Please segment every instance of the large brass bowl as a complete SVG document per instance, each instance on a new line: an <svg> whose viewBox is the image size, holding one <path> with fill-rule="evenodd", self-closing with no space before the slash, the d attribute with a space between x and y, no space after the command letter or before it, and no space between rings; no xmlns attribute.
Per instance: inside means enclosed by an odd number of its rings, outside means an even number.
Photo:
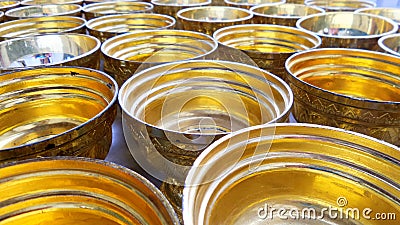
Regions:
<svg viewBox="0 0 400 225"><path fill-rule="evenodd" d="M291 56L286 63L286 68L290 74L289 81L295 97L295 101L293 115L298 122L303 122L334 126L366 134L388 142L400 146L400 79L399 72L400 58L392 55L371 51L352 49L342 49L325 49L307 50Z"/></svg>
<svg viewBox="0 0 400 225"><path fill-rule="evenodd" d="M12 161L43 156L65 155L98 158L105 158L111 145L112 133L111 127L116 115L116 102L118 87L115 81L103 72L79 67L47 67L41 68L15 71L1 74L0 79L0 164L8 161Z"/></svg>
<svg viewBox="0 0 400 225"><path fill-rule="evenodd" d="M383 37L378 40L378 44L381 50L385 52L390 53L399 57L400 57L400 34L394 34L392 35L388 35Z"/></svg>
<svg viewBox="0 0 400 225"><path fill-rule="evenodd" d="M0 55L2 56L0 59L0 72L24 68L44 66L62 65L63 66L82 66L90 68L97 69L100 67L100 41L96 38L88 35L80 34L65 33L63 34L47 34L20 38L16 38L0 42Z"/></svg>
<svg viewBox="0 0 400 225"><path fill-rule="evenodd" d="M21 4L20 1L6 0L2 0L4 1L0 1L0 11L5 12L8 10L18 7Z"/></svg>
<svg viewBox="0 0 400 225"><path fill-rule="evenodd" d="M140 224L163 225L169 224L174 225L180 225L169 203L156 187L136 172L110 162L84 158L58 157L30 160L6 165L0 168L0 199L1 205L0 218L3 225L14 225L18 224L33 225L53 224L58 225L69 225L73 224L86 225L100 224L105 225L125 225Z"/></svg>
<svg viewBox="0 0 400 225"><path fill-rule="evenodd" d="M228 135L215 142L200 155L189 172L183 195L183 214L184 224L199 225L224 224L276 224L317 225L391 225L399 223L400 203L398 196L400 195L400 148L367 136L345 130L309 124L271 124L248 128Z"/></svg>
<svg viewBox="0 0 400 225"><path fill-rule="evenodd" d="M287 1L285 0L224 0L225 4L228 6L234 7L238 7L242 8L249 9L254 6L263 4L272 5L278 5L283 4Z"/></svg>
<svg viewBox="0 0 400 225"><path fill-rule="evenodd" d="M217 42L210 36L200 33L190 31L178 30L154 30L138 31L125 34L114 37L104 42L101 48L104 58L104 70L115 78L120 86L139 69L139 70L163 63L192 59L203 59L213 53L217 48Z"/></svg>
<svg viewBox="0 0 400 225"><path fill-rule="evenodd" d="M376 6L376 2L368 0L305 0L303 4L311 6L316 6L322 8L327 12L347 11L351 12L361 8L375 8Z"/></svg>
<svg viewBox="0 0 400 225"><path fill-rule="evenodd" d="M139 30L147 30L168 29L173 29L176 21L173 17L161 14L145 13L136 13L132 14L114 15L104 16L92 19L86 23L86 26L90 35L94 36L103 42L110 38L121 34Z"/></svg>
<svg viewBox="0 0 400 225"><path fill-rule="evenodd" d="M22 2L21 0L21 5L38 5L55 4L76 4L81 5L83 4L83 0L23 0Z"/></svg>
<svg viewBox="0 0 400 225"><path fill-rule="evenodd" d="M108 15L119 14L145 13L151 13L153 9L153 4L145 2L127 1L106 1L108 2L95 3L83 6L83 10L85 17L88 21L94 18Z"/></svg>
<svg viewBox="0 0 400 225"><path fill-rule="evenodd" d="M5 12L5 17L6 15L7 20L15 20L19 19L30 18L50 16L72 16L81 17L81 12L82 6L75 4L57 4L59 5L51 4L46 5L37 5L25 6L9 10Z"/></svg>
<svg viewBox="0 0 400 225"><path fill-rule="evenodd" d="M377 8L364 8L356 10L355 12L362 13L367 13L382 16L391 19L397 23L399 27L399 33L400 31L400 8L390 8L381 7Z"/></svg>
<svg viewBox="0 0 400 225"><path fill-rule="evenodd" d="M85 22L87 21L82 18L78 17L64 16L46 16L48 17L43 17L24 19L16 20L5 22L0 24L0 41L20 37L24 37L38 35L42 34L59 33L86 33Z"/></svg>
<svg viewBox="0 0 400 225"><path fill-rule="evenodd" d="M321 47L355 48L371 50L375 50L377 47L377 42L380 37L394 33L396 33L398 29L398 25L393 21L387 18L371 14L348 12L328 12L330 13L315 14L304 17L298 20L296 25L298 28L313 32L321 37L322 41Z"/></svg>

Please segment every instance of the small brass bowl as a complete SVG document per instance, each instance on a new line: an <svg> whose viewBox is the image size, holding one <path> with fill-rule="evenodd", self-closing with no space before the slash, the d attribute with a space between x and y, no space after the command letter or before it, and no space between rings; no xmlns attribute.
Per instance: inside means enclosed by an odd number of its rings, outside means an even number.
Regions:
<svg viewBox="0 0 400 225"><path fill-rule="evenodd" d="M80 17L62 16L49 16L47 17L43 17L24 19L16 20L5 22L0 24L0 41L2 41L19 37L24 37L38 35L42 34L59 33L79 33L83 34L87 32L85 26L86 20Z"/></svg>
<svg viewBox="0 0 400 225"><path fill-rule="evenodd" d="M310 32L305 31L290 27L274 25L251 24L239 25L222 28L214 32L214 37L220 45L241 50L249 56L259 67L268 71L286 80L287 74L285 67L285 62L288 57L297 52L318 47L321 45L321 39L316 35Z"/></svg>
<svg viewBox="0 0 400 225"><path fill-rule="evenodd" d="M142 69L163 63L192 59L202 59L212 54L217 48L217 42L210 36L200 33L190 31L178 30L154 30L138 31L116 36L105 41L101 48L104 58L104 71L112 75L117 81L120 86L139 69Z"/></svg>
<svg viewBox="0 0 400 225"><path fill-rule="evenodd" d="M181 10L177 13L178 19L182 24L183 28L186 30L190 30L200 32L211 35L217 30L224 27L229 26L241 24L250 23L253 15L250 11L245 9L233 7L215 6L207 6L205 7L193 7Z"/></svg>
<svg viewBox="0 0 400 225"><path fill-rule="evenodd" d="M178 220L169 203L154 185L137 173L119 165L109 162L84 158L61 157L30 160L6 165L0 168L1 189L0 198L2 205L0 216L3 225L9 225L21 224L30 225L48 224L67 225L76 224L85 225L95 224L108 225L125 225L140 224L163 225L167 224L179 225Z"/></svg>
<svg viewBox="0 0 400 225"><path fill-rule="evenodd" d="M116 102L118 87L115 81L105 73L91 69L76 67L45 67L32 69L15 71L1 74L0 79L1 88L0 93L0 164L5 162L45 156L65 155L98 158L105 158L110 148L112 137L112 124L116 115Z"/></svg>
<svg viewBox="0 0 400 225"><path fill-rule="evenodd" d="M333 12L344 11L353 12L358 9L363 8L375 8L377 4L373 1L367 0L333 0L335 1L329 0L305 0L303 4L310 6L316 6L322 8L327 12Z"/></svg>
<svg viewBox="0 0 400 225"><path fill-rule="evenodd" d="M81 17L81 12L82 6L75 4L64 4L54 5L48 4L50 5L39 5L25 6L9 10L5 12L5 17L6 15L7 20L13 20L31 18L50 16L70 16Z"/></svg>
<svg viewBox="0 0 400 225"><path fill-rule="evenodd" d="M1 55L0 62L0 72L24 68L43 66L51 66L55 65L70 66L82 66L95 69L99 69L100 63L100 42L97 38L82 34L72 34L66 33L64 34L49 34L20 38L16 38L0 42Z"/></svg>
<svg viewBox="0 0 400 225"><path fill-rule="evenodd" d="M255 6L250 9L254 15L253 20L255 24L274 24L278 25L296 27L296 22L301 18L309 15L326 12L321 8L316 7L297 4L292 4L286 3L288 4L270 5L259 5Z"/></svg>
<svg viewBox="0 0 400 225"><path fill-rule="evenodd" d="M161 14L139 13L132 14L114 15L104 16L92 19L85 24L90 35L94 36L103 42L110 38L121 34L139 30L171 29L175 27L174 26L176 21L173 17Z"/></svg>
<svg viewBox="0 0 400 225"><path fill-rule="evenodd" d="M307 30L313 32L321 37L322 41L321 47L355 48L371 50L375 50L377 46L377 42L380 37L391 34L396 33L398 29L398 25L393 21L387 18L371 14L348 12L328 12L330 13L315 14L304 17L298 20L296 26L301 29Z"/></svg>
<svg viewBox="0 0 400 225"><path fill-rule="evenodd" d="M270 5L278 5L283 4L287 1L285 0L224 0L226 5L228 6L249 9L252 7L263 4Z"/></svg>
<svg viewBox="0 0 400 225"><path fill-rule="evenodd" d="M383 50L385 52L390 53L392 54L400 57L400 34L391 34L393 35L388 35L383 37L378 40L378 44L382 51Z"/></svg>
<svg viewBox="0 0 400 225"><path fill-rule="evenodd" d="M5 0L1 0L3 1L0 1L0 11L5 12L8 10L15 8L20 6L20 1Z"/></svg>
<svg viewBox="0 0 400 225"><path fill-rule="evenodd" d="M399 73L400 57L373 51L354 49L323 49L307 50L291 56L286 62L286 68L290 74L289 79L295 98L295 102L293 114L297 121L338 127L366 134L393 144L400 146L400 78Z"/></svg>
<svg viewBox="0 0 400 225"><path fill-rule="evenodd" d="M400 211L399 191L400 181L400 148L361 134L340 129L308 124L271 124L246 128L221 138L206 149L196 160L187 177L183 194L183 216L184 224L199 225L224 224L268 224L327 225L362 224L374 225L389 224L397 224ZM383 212L387 221L374 220L378 215L370 212Z"/></svg>
<svg viewBox="0 0 400 225"><path fill-rule="evenodd" d="M377 15L385 17L391 19L398 24L399 28L399 33L400 31L400 8L362 8L364 9L359 9L354 12L361 13L365 13Z"/></svg>
<svg viewBox="0 0 400 225"><path fill-rule="evenodd" d="M21 3L21 5L26 5L24 6L31 5L39 5L56 4L76 4L81 5L83 4L83 0L23 0Z"/></svg>
<svg viewBox="0 0 400 225"><path fill-rule="evenodd" d="M109 2L95 3L83 6L83 10L86 20L90 20L94 18L108 15L119 14L145 13L151 13L153 9L153 4L145 2L125 1L107 1Z"/></svg>

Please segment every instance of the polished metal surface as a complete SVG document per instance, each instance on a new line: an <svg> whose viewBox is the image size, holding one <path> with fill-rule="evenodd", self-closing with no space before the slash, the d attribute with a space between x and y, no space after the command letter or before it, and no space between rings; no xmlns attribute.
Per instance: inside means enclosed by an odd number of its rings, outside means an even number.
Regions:
<svg viewBox="0 0 400 225"><path fill-rule="evenodd" d="M351 12L361 8L372 8L376 7L376 3L374 1L366 0L333 0L335 1L329 0L305 0L304 3L305 5L321 7L322 8L326 11L328 12L347 11Z"/></svg>
<svg viewBox="0 0 400 225"><path fill-rule="evenodd" d="M18 7L21 4L20 1L7 0L3 0L1 1L0 2L0 11L5 12L8 10Z"/></svg>
<svg viewBox="0 0 400 225"><path fill-rule="evenodd" d="M400 8L391 8L380 7L376 8L365 8L357 10L354 12L363 13L367 13L382 16L391 19L396 22L399 26L399 33L400 31Z"/></svg>
<svg viewBox="0 0 400 225"><path fill-rule="evenodd" d="M50 4L47 5L40 5L24 6L9 10L5 12L5 17L6 15L7 20L15 20L19 19L30 18L50 16L72 16L81 17L81 12L82 6L75 4L60 4L58 5Z"/></svg>
<svg viewBox="0 0 400 225"><path fill-rule="evenodd" d="M22 2L21 0L21 5L39 5L56 4L76 4L81 5L83 4L83 0L23 0Z"/></svg>
<svg viewBox="0 0 400 225"><path fill-rule="evenodd" d="M0 22L1 24L4 20L4 12L0 11Z"/></svg>
<svg viewBox="0 0 400 225"><path fill-rule="evenodd" d="M254 6L263 4L270 5L278 5L283 4L287 1L285 0L224 0L224 1L227 6L244 8L247 9L249 9Z"/></svg>
<svg viewBox="0 0 400 225"><path fill-rule="evenodd" d="M378 40L378 44L380 48L383 52L386 52L397 56L400 57L400 34L394 34L392 35L388 35L383 37Z"/></svg>
<svg viewBox="0 0 400 225"><path fill-rule="evenodd" d="M151 13L153 10L153 4L145 2L127 1L108 1L106 2L96 3L85 5L82 9L85 15L85 19L89 21L94 18L108 15L119 14L145 13Z"/></svg>

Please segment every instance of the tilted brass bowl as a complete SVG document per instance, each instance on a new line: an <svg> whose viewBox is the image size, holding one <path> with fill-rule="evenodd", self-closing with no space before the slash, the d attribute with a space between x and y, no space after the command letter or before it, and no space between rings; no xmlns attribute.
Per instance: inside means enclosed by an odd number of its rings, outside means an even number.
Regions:
<svg viewBox="0 0 400 225"><path fill-rule="evenodd" d="M3 0L1 1L0 2L0 11L5 12L8 10L18 7L21 4L20 1L7 0Z"/></svg>
<svg viewBox="0 0 400 225"><path fill-rule="evenodd" d="M83 0L23 0L21 3L21 5L39 5L56 4L76 4L81 5L83 4Z"/></svg>
<svg viewBox="0 0 400 225"><path fill-rule="evenodd" d="M399 33L400 31L400 8L390 8L381 7L377 8L364 8L356 10L355 12L360 13L367 13L382 16L391 19L398 24L399 28Z"/></svg>
<svg viewBox="0 0 400 225"><path fill-rule="evenodd" d="M333 49L323 49L307 50L291 56L286 62L286 68L290 74L289 81L295 97L295 101L293 115L297 121L338 127L366 134L388 142L400 146L400 78L399 74L400 57L368 50L332 48Z"/></svg>
<svg viewBox="0 0 400 225"><path fill-rule="evenodd" d="M217 30L224 27L229 26L241 24L250 23L253 15L250 11L245 9L233 7L217 6L206 6L204 7L193 7L181 10L177 13L178 19L182 24L183 28L186 30L190 30L200 32L211 35Z"/></svg>
<svg viewBox="0 0 400 225"><path fill-rule="evenodd" d="M111 127L116 115L116 102L118 87L115 81L103 72L80 67L45 67L36 69L20 70L1 74L0 79L0 164L5 162L45 156L67 155L97 158L105 158L110 148L112 137L112 131Z"/></svg>
<svg viewBox="0 0 400 225"><path fill-rule="evenodd" d="M262 24L247 24L245 25L240 25L225 27L214 32L214 37L218 42L220 46L218 47L228 47L238 49L242 51L246 54L260 67L284 79L288 76L285 67L285 62L288 57L297 52L318 47L321 45L321 39L315 34L295 28L283 26Z"/></svg>
<svg viewBox="0 0 400 225"><path fill-rule="evenodd" d="M10 164L0 167L0 200L1 204L0 217L2 224L7 225L23 224L28 225L53 224L58 225L69 225L73 224L86 225L100 224L105 225L125 225L140 224L163 225L179 225L178 220L167 200L154 185L137 173L114 163L84 158L64 157L56 157L31 160Z"/></svg>
<svg viewBox="0 0 400 225"><path fill-rule="evenodd" d="M19 19L30 18L50 16L72 16L81 17L81 12L82 6L75 4L60 4L56 5L52 4L46 5L39 5L25 6L9 10L5 12L5 17L6 15L7 20L15 20Z"/></svg>
<svg viewBox="0 0 400 225"><path fill-rule="evenodd" d="M375 50L377 47L377 42L380 37L391 34L396 33L398 29L398 25L393 21L387 18L371 14L348 12L328 12L330 13L315 14L304 17L298 20L296 26L301 29L307 30L313 32L321 37L322 41L321 47L355 48L371 50Z"/></svg>
<svg viewBox="0 0 400 225"><path fill-rule="evenodd" d="M183 195L183 214L184 224L199 225L226 224L276 224L317 225L350 225L363 224L367 225L397 224L399 220L400 206L399 196L400 192L400 148L367 136L357 133L335 128L308 124L293 124L271 124L247 128L228 135L218 140L206 149L196 160L186 179Z"/></svg>
<svg viewBox="0 0 400 225"><path fill-rule="evenodd" d="M136 13L132 14L114 15L104 16L92 19L86 23L86 26L90 35L94 36L103 42L110 38L121 34L139 30L173 29L176 21L173 17L161 14L145 13Z"/></svg>
<svg viewBox="0 0 400 225"><path fill-rule="evenodd" d="M358 9L363 8L375 8L376 6L376 2L368 0L305 0L303 4L311 6L316 6L322 8L327 12L348 11L352 12Z"/></svg>
<svg viewBox="0 0 400 225"><path fill-rule="evenodd" d="M178 30L154 30L138 31L116 36L104 42L101 48L104 58L104 70L115 78L120 86L139 69L142 69L163 63L192 59L203 59L213 53L217 48L217 42L210 36L200 33L190 31Z"/></svg>
<svg viewBox="0 0 400 225"><path fill-rule="evenodd" d="M389 53L390 53L399 57L400 57L400 34L391 34L393 35L388 35L383 37L378 40L378 44L382 51Z"/></svg>
<svg viewBox="0 0 400 225"><path fill-rule="evenodd" d="M20 37L24 37L38 35L42 34L59 33L86 33L86 29L85 26L86 20L80 17L62 16L49 16L45 17L41 17L25 19L16 20L5 22L0 24L0 41Z"/></svg>
<svg viewBox="0 0 400 225"><path fill-rule="evenodd" d="M254 6L263 4L272 5L278 5L283 4L287 1L285 0L224 0L225 4L228 6L234 7L238 7L242 8L249 9Z"/></svg>
<svg viewBox="0 0 400 225"><path fill-rule="evenodd" d="M82 66L95 69L98 69L100 65L100 41L96 38L88 35L80 34L65 33L63 34L47 34L20 38L16 38L0 42L0 55L2 56L0 59L0 72L30 67L47 66L59 65L66 66Z"/></svg>
<svg viewBox="0 0 400 225"><path fill-rule="evenodd" d="M95 3L83 6L83 10L85 17L88 21L94 18L108 15L119 14L145 13L151 13L153 9L153 4L145 2L125 1L106 1L108 2Z"/></svg>
<svg viewBox="0 0 400 225"><path fill-rule="evenodd" d="M321 8L311 6L307 6L303 4L293 4L285 3L287 4L271 5L263 5L265 4L255 6L250 9L254 15L253 20L255 24L274 24L278 25L296 27L296 22L301 18L313 14L322 13L326 12Z"/></svg>

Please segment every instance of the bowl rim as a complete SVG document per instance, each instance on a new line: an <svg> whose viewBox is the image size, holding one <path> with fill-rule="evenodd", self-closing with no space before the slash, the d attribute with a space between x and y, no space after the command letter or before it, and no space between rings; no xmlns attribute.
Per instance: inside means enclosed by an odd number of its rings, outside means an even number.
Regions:
<svg viewBox="0 0 400 225"><path fill-rule="evenodd" d="M398 37L400 41L400 33L397 33L393 34L384 36L379 39L378 40L378 46L380 47L387 52L388 52L396 56L400 57L400 53L395 51L388 47L383 43L384 41L391 38L395 38Z"/></svg>
<svg viewBox="0 0 400 225"><path fill-rule="evenodd" d="M224 3L230 5L235 6L233 7L246 6L256 6L261 5L256 3L243 2L237 2L230 0L224 0ZM279 0L275 2L265 3L261 3L264 5L274 6L284 4L286 4L286 0Z"/></svg>
<svg viewBox="0 0 400 225"><path fill-rule="evenodd" d="M21 5L26 6L32 5L36 5L53 4L82 4L84 0L68 0L64 2L60 3L56 2L58 1L48 3L40 4L28 4L31 2L35 2L35 0L22 0L21 3Z"/></svg>
<svg viewBox="0 0 400 225"><path fill-rule="evenodd" d="M6 2L14 2L14 4L4 5L6 6L0 6L0 9L6 9L19 6L20 4L21 6L21 1L17 0L3 0Z"/></svg>
<svg viewBox="0 0 400 225"><path fill-rule="evenodd" d="M271 4L262 4L251 7L250 10L255 16L272 18L291 19L299 19L305 16L294 16L290 15L286 16L275 15L271 15L255 12L254 10L265 7L280 7L280 5L284 6L285 5L292 5L296 7L297 8L301 7L302 8L308 8L313 9L319 11L319 13L326 13L326 11L322 8L315 6L309 6L302 4L288 3L284 3L286 4L269 5ZM314 14L309 14L311 15L316 14L318 13L312 13Z"/></svg>
<svg viewBox="0 0 400 225"><path fill-rule="evenodd" d="M150 3L156 6L161 6L178 7L187 7L200 6L204 6L208 5L212 3L212 0L205 0L204 2L189 4L191 3L179 4L175 3L171 4L166 3L162 3L157 0L151 0L151 2Z"/></svg>
<svg viewBox="0 0 400 225"><path fill-rule="evenodd" d="M5 12L5 16L9 17L10 18L16 18L23 19L27 18L44 17L41 15L33 16L31 15L27 16L23 16L12 14L16 12L28 10L32 8L39 8L37 9L45 8L50 6L57 7L74 7L77 9L74 9L58 13L50 15L53 16L59 16L72 14L81 12L82 8L83 7L77 4L47 4L45 5L33 5L23 6L16 8L11 9Z"/></svg>
<svg viewBox="0 0 400 225"><path fill-rule="evenodd" d="M178 11L176 15L180 19L184 21L196 22L207 23L220 23L233 22L237 22L249 20L253 17L253 13L249 10L242 8L226 6L202 6L198 7L191 7L182 9ZM203 20L193 19L186 17L182 16L182 14L188 11L205 10L209 9L207 8L215 9L222 8L227 9L232 11L240 11L245 13L248 14L247 16L235 19L221 20L213 20L209 21Z"/></svg>
<svg viewBox="0 0 400 225"><path fill-rule="evenodd" d="M377 3L371 0L340 0L337 2L352 3L362 3L369 4L371 8L372 8L376 7ZM334 1L315 0L304 0L304 4L307 5L314 5L313 3L314 1L326 3L333 3ZM330 5L325 6L329 8ZM321 7L320 5L319 7Z"/></svg>
<svg viewBox="0 0 400 225"><path fill-rule="evenodd" d="M365 13L370 14L377 15L379 14L370 13L369 11L381 10L398 11L399 14L400 12L400 8L390 7L376 7L372 8L361 8L354 11L356 13ZM400 19L399 20L398 22L393 19L392 19L388 17L383 16L383 17L388 18L392 20L398 24L400 27ZM400 17L399 15L399 19Z"/></svg>
<svg viewBox="0 0 400 225"><path fill-rule="evenodd" d="M92 11L98 7L106 7L109 5L113 6L121 3L123 4L127 3L128 4L137 5L146 6L146 9L144 9L143 12L150 12L154 9L154 5L148 2L135 0L123 0L121 1L117 0L113 0L115 1L110 1L100 2L96 3L88 4L82 7L82 11L85 13L89 13L107 15L113 15L115 14L106 13L102 12ZM141 12L142 12L142 10L137 10Z"/></svg>

